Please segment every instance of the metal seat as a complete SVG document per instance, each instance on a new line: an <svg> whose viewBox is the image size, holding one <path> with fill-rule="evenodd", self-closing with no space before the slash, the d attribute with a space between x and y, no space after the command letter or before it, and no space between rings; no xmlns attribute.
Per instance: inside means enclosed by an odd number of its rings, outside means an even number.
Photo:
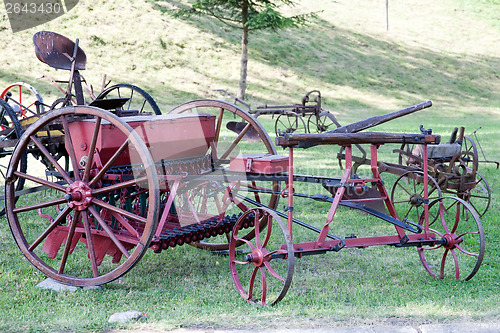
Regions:
<svg viewBox="0 0 500 333"><path fill-rule="evenodd" d="M71 70L73 56L75 47L75 42L64 36L53 32L45 31L40 31L33 36L33 40L35 47L35 52L38 59L43 62L56 69ZM86 63L86 56L83 50L79 46L76 55L75 66L74 70L84 70Z"/></svg>

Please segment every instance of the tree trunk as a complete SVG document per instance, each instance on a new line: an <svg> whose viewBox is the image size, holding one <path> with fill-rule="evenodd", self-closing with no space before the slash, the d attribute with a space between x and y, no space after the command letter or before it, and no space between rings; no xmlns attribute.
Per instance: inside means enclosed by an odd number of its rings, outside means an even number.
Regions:
<svg viewBox="0 0 500 333"><path fill-rule="evenodd" d="M247 80L248 53L248 26L246 25L248 18L248 3L245 1L243 1L242 10L242 28L243 30L241 44L241 55L240 74L238 98L243 100L245 95Z"/></svg>

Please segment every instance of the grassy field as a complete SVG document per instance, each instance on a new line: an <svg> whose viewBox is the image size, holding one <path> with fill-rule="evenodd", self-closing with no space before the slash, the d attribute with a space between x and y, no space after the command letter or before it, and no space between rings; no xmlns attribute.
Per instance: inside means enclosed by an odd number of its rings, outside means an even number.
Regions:
<svg viewBox="0 0 500 333"><path fill-rule="evenodd" d="M480 164L480 171L490 184L493 202L482 220L486 234L486 255L481 269L471 281L436 280L425 272L415 250L378 247L341 252L298 259L292 287L283 301L271 309L249 306L239 297L231 279L227 258L185 246L166 251L159 255L149 252L131 272L100 290L55 293L35 287L44 277L23 258L13 240L5 218L0 225L0 330L8 332L99 332L117 328L152 328L166 330L181 327L208 328L292 328L383 323L401 325L455 321L476 321L493 324L500 322L499 242L499 171L491 164ZM308 90L321 89L325 107L343 124L392 111L429 99L433 101L433 108L378 126L375 130L394 132L417 132L420 124L447 138L453 126L465 126L467 135L477 129L481 144L488 160L500 160L500 26L498 0L390 1L389 31L386 31L385 2L367 0L325 2L320 9L317 1L303 0L295 7L284 11L303 12L322 10L308 27L275 33L261 32L250 37L248 101L254 106L266 103L296 103ZM72 12L42 26L12 35L5 13L0 16L1 63L0 88L15 81L25 81L35 86L49 103L61 95L48 81L38 78L45 72L57 78L67 78L67 72L53 70L36 59L31 37L38 30L56 31L73 39L79 38L88 60L83 76L98 90L104 73L115 83L123 82L135 84L150 92L165 113L174 106L196 98L224 98L211 90L222 88L235 93L239 74L239 34L203 17L192 22L176 21L164 13L174 1L97 1L81 0ZM331 147L297 151L297 162L300 172L336 176L342 174L335 158L337 150ZM342 236L379 231L384 223L343 208L337 215L334 229ZM296 207L297 217L320 226L328 210L328 204L298 201ZM147 322L122 325L109 324L107 320L112 313L131 309L142 311L147 315ZM381 160L395 161L392 145L380 148ZM315 237L304 231L298 231L298 238ZM267 127L272 120L262 118ZM387 176L388 188L393 179Z"/></svg>

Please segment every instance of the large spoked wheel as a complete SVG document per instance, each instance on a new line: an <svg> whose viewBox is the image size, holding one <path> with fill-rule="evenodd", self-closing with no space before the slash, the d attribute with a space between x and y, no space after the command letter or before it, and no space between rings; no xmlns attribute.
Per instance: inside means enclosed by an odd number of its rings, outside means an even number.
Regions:
<svg viewBox="0 0 500 333"><path fill-rule="evenodd" d="M303 117L298 114L294 112L286 112L288 113L281 114L276 118L275 127L275 133L277 137L282 133L307 133L307 128L305 123Z"/></svg>
<svg viewBox="0 0 500 333"><path fill-rule="evenodd" d="M186 186L187 192L183 196L178 196L175 207L178 212L184 207L192 209L189 215L193 216L194 211L198 216L200 220L205 220L210 217L216 217L220 220L230 217L234 220L237 216L255 205L276 208L279 198L280 184L276 181L258 181L247 179L245 173L230 172L230 161L239 155L255 153L277 155L276 148L266 131L256 119L246 111L233 104L217 100L204 99L192 101L181 105L172 110L170 114L194 113L210 114L216 116L215 127L215 137L209 151L212 158L215 175L227 176L225 181L215 180L200 181L192 186ZM230 232L219 236L209 238L193 244L194 246L211 250L228 250L229 246ZM239 235L243 238L250 238L254 235L250 232L245 236ZM195 217L191 223L197 222Z"/></svg>
<svg viewBox="0 0 500 333"><path fill-rule="evenodd" d="M268 305L274 305L284 298L289 288L293 277L295 257L292 240L286 225L276 213L266 208L254 208L244 213L235 224L230 244L229 257L231 274L237 289L241 296L250 303L263 306ZM240 237L239 233L249 226L253 228L255 236L251 241ZM243 254L237 254L236 245L243 241Z"/></svg>
<svg viewBox="0 0 500 333"><path fill-rule="evenodd" d="M307 128L309 133L321 133L325 132L330 131L341 126L336 119L334 115L327 111L324 111L318 114L313 114L309 116L307 124Z"/></svg>
<svg viewBox="0 0 500 333"><path fill-rule="evenodd" d="M45 111L43 99L39 93L34 87L27 83L23 82L17 82L12 84L7 87L0 93L0 97L9 103L17 113L20 118L28 117L34 115L42 113Z"/></svg>
<svg viewBox="0 0 500 333"><path fill-rule="evenodd" d="M455 197L445 197L432 201L429 205L429 231L435 233L439 244L429 247L423 246L417 248L419 256L426 270L434 277L438 277L442 280L446 276L452 276L457 280L469 280L476 274L479 269L483 259L485 250L485 237L483 228L478 215L472 207L463 200ZM424 217L422 216L419 223L425 229Z"/></svg>
<svg viewBox="0 0 500 333"><path fill-rule="evenodd" d="M391 201L400 219L410 221L417 224L424 210L425 196L424 178L424 173L420 171L409 171L400 176L395 182L391 192ZM437 181L432 176L428 175L428 184L427 188L429 201L432 201L443 196Z"/></svg>
<svg viewBox="0 0 500 333"><path fill-rule="evenodd" d="M0 201L0 216L5 215L5 206L3 196L3 186L4 188L6 174L10 157L16 144L22 133L22 128L16 114L10 105L2 99L0 97L0 169L2 192L2 198ZM22 172L26 172L27 164L27 157L24 153L20 158L19 167ZM16 192L22 189L25 182L21 180L16 185Z"/></svg>
<svg viewBox="0 0 500 333"><path fill-rule="evenodd" d="M47 113L30 126L21 137L13 153L6 180L6 211L11 231L20 250L33 265L46 275L62 283L77 286L100 285L111 281L123 275L135 265L148 248L158 223L159 199L158 178L153 161L144 142L130 126L111 113L100 109L84 106L70 106ZM47 143L60 140L71 161L69 170L62 166L47 149ZM43 159L29 161L29 173L21 169L22 157L29 151L38 150ZM51 169L58 171L47 179L44 174L49 162ZM16 193L17 183L25 181L23 191Z"/></svg>
<svg viewBox="0 0 500 333"><path fill-rule="evenodd" d="M161 115L161 111L154 99L144 90L134 85L128 84L116 84L105 89L98 95L96 99L124 98L128 98L128 100L121 108L121 110L126 111L137 111L141 114L146 113Z"/></svg>

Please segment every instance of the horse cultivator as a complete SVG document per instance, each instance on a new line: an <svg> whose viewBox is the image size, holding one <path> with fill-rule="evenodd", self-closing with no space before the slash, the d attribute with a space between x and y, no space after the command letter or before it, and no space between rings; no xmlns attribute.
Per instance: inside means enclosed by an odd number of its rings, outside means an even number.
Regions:
<svg viewBox="0 0 500 333"><path fill-rule="evenodd" d="M485 249L484 233L478 214L466 201L456 197L438 197L429 201L430 181L427 154L430 145L439 143L441 137L426 132L415 134L362 132L284 133L276 138L276 145L288 149L288 155L278 155L275 144L260 123L248 112L231 103L207 99L185 103L162 115L140 115L121 117L101 108L85 105L66 106L46 112L24 130L12 151L5 183L5 206L9 225L16 242L26 258L45 275L63 283L76 286L101 285L114 280L126 273L137 263L148 249L158 253L185 243L203 249L228 251L231 275L239 293L247 302L270 306L282 300L291 285L296 259L304 256L379 245L415 248L425 269L433 276L470 280L480 268ZM377 149L384 144L411 144L421 148L423 194L418 198L422 212L412 220L408 217L400 218L378 170ZM294 173L294 152L298 149L312 149L325 145L342 146L345 156L345 169L340 177L303 175ZM389 224L392 231L385 235L362 237L341 237L333 234L338 206L361 210ZM294 201L297 197L329 203L329 211L318 228L294 217ZM353 174L353 149L354 145L369 145L371 175L364 178ZM303 194L293 191L297 182L326 187L332 194ZM317 236L309 242L294 242L294 225L314 231ZM381 202L388 213L371 208L366 202ZM412 112L431 106L430 101L408 109ZM237 133L229 128L235 120L243 126ZM365 197L369 184L379 195ZM277 208L280 197L286 200L284 211ZM382 116L375 121L386 121L393 116ZM67 156L67 163L61 163L59 156ZM409 193L414 199L421 193ZM251 141L245 136L252 132ZM363 122L351 124L360 127Z"/></svg>

